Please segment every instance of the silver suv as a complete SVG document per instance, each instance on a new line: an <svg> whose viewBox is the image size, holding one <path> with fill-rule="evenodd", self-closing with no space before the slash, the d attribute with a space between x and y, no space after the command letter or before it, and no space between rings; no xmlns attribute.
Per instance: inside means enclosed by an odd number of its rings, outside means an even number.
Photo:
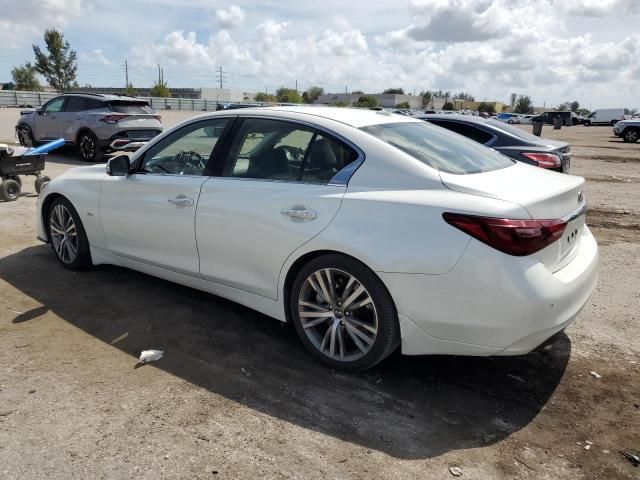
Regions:
<svg viewBox="0 0 640 480"><path fill-rule="evenodd" d="M67 144L76 146L82 159L89 162L100 161L104 153L119 151L133 151L163 131L161 117L143 100L124 96L96 94L66 94L54 98L38 109L21 111L21 116L16 126L16 135L21 145L30 146L62 137Z"/></svg>
<svg viewBox="0 0 640 480"><path fill-rule="evenodd" d="M640 118L631 118L633 119L622 120L616 123L613 128L613 132L615 136L622 138L624 142L635 143L640 139Z"/></svg>

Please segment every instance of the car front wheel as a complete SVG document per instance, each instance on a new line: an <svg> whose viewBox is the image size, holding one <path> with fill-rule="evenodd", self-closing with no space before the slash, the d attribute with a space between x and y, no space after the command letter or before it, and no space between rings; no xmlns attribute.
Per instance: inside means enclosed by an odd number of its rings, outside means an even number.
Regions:
<svg viewBox="0 0 640 480"><path fill-rule="evenodd" d="M290 298L290 309L292 321L303 344L318 359L335 368L350 371L360 371L374 366L394 351L401 342L397 314L391 296L375 273L357 260L338 254L327 254L312 260L300 270L293 283Z"/></svg>
<svg viewBox="0 0 640 480"><path fill-rule="evenodd" d="M635 129L627 129L623 134L623 138L624 142L633 143L637 142L640 137L639 130Z"/></svg>
<svg viewBox="0 0 640 480"><path fill-rule="evenodd" d="M48 229L51 245L56 255L63 265L70 269L77 270L86 268L91 265L91 259L88 240L80 218L72 204L65 197L59 197L53 200L48 212Z"/></svg>

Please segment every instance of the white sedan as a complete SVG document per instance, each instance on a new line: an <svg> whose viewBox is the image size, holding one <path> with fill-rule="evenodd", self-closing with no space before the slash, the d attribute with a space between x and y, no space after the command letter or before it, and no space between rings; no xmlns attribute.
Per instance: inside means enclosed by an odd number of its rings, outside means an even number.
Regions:
<svg viewBox="0 0 640 480"><path fill-rule="evenodd" d="M530 352L567 327L576 318L595 288L598 272L598 247L585 222L584 179L522 164L456 134L423 121L379 111L314 107L281 107L223 111L195 117L158 136L132 157L117 156L104 165L75 168L47 184L38 201L38 235L52 247L64 267L79 269L100 264L119 265L222 296L295 326L303 344L319 359L336 368L360 370L373 366L399 347L404 354L515 355Z"/></svg>

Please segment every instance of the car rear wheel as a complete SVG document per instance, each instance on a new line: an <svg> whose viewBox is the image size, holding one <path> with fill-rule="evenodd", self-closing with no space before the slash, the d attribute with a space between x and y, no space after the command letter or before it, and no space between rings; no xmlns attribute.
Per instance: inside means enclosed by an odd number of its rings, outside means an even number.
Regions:
<svg viewBox="0 0 640 480"><path fill-rule="evenodd" d="M65 197L59 197L53 200L48 212L48 229L51 245L56 255L63 265L70 269L77 270L86 268L91 265L91 259L88 240L80 218L72 204Z"/></svg>
<svg viewBox="0 0 640 480"><path fill-rule="evenodd" d="M21 126L16 129L18 140L21 146L27 147L31 147L35 146L35 143L33 135L30 129L25 126Z"/></svg>
<svg viewBox="0 0 640 480"><path fill-rule="evenodd" d="M21 185L16 180L10 179L4 179L0 185L0 200L7 201L13 201L17 200L20 195L21 191Z"/></svg>
<svg viewBox="0 0 640 480"><path fill-rule="evenodd" d="M99 146L97 138L91 131L87 131L80 134L78 138L78 152L83 161L90 162L96 162L101 160L103 154Z"/></svg>
<svg viewBox="0 0 640 480"><path fill-rule="evenodd" d="M637 142L640 137L640 131L636 129L630 128L629 128L624 131L623 136L623 141L629 143L633 143Z"/></svg>
<svg viewBox="0 0 640 480"><path fill-rule="evenodd" d="M350 371L359 371L372 367L393 352L401 340L397 316L391 296L375 273L357 260L338 254L327 254L312 260L300 270L293 283L290 298L290 309L292 321L303 344L318 359L335 368Z"/></svg>

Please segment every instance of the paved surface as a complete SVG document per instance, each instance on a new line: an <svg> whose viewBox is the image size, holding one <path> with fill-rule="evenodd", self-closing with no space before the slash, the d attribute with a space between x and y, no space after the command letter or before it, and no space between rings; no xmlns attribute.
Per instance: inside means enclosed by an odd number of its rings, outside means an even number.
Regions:
<svg viewBox="0 0 640 480"><path fill-rule="evenodd" d="M23 198L0 205L0 479L173 478L425 479L452 478L449 468L460 467L464 478L595 479L636 479L640 473L618 452L622 448L640 450L640 279L640 145L627 145L611 137L610 128L544 130L544 135L568 139L574 145L574 172L587 177L588 219L601 245L602 263L599 287L584 311L549 353L510 358L392 357L374 369L361 375L342 374L319 365L303 350L292 329L231 302L124 269L104 266L80 273L62 269L49 247L35 240L34 217L35 196L30 178L25 183ZM71 151L49 157L46 173L53 177L80 163ZM165 349L165 359L136 369L136 359L142 349Z"/></svg>

